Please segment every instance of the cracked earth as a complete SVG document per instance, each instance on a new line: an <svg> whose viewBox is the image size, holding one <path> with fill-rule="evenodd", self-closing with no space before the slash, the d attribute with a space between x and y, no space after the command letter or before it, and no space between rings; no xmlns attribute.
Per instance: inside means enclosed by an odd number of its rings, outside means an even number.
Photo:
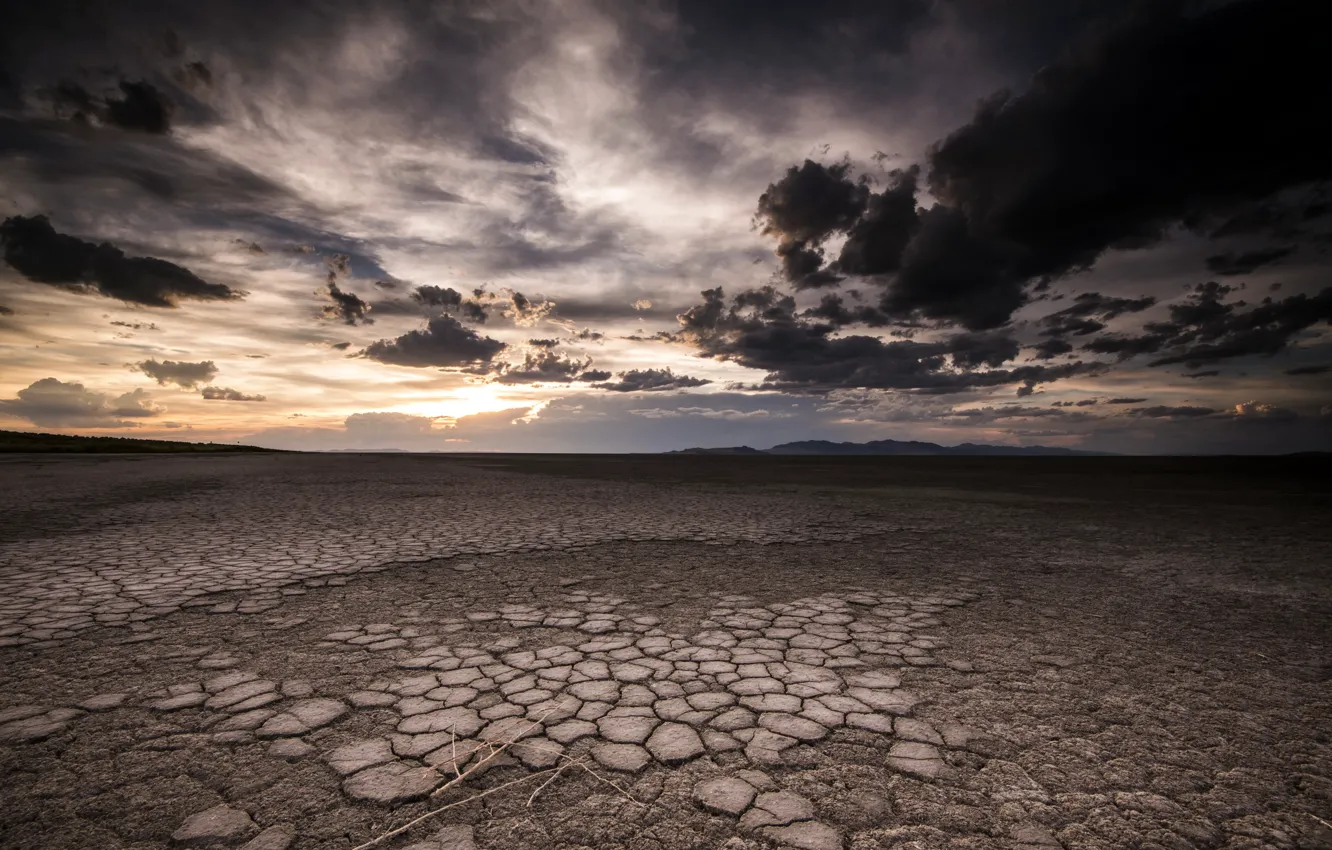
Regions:
<svg viewBox="0 0 1332 850"><path fill-rule="evenodd" d="M1329 687L1332 545L1325 475L1158 475L1101 466L1098 473L905 459L836 461L708 459L531 459L368 456L9 458L0 467L0 844L5 848L354 848L447 804L450 808L381 843L384 848L808 848L1332 848L1332 694Z"/></svg>

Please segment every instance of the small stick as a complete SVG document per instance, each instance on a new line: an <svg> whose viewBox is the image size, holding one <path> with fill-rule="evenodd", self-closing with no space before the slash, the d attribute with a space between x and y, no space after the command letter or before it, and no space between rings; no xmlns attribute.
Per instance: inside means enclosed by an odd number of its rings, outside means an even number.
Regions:
<svg viewBox="0 0 1332 850"><path fill-rule="evenodd" d="M533 792L529 797L527 804L528 809L532 806L536 798L541 792L561 775L567 767L571 766L574 762L566 762L559 767L550 777L537 788Z"/></svg>
<svg viewBox="0 0 1332 850"><path fill-rule="evenodd" d="M352 850L367 850L378 845L391 838L401 834L414 826L447 810L473 801L537 777L558 770L553 768L523 776L491 789L480 792L462 800L458 800L426 813L370 841L357 846Z"/></svg>

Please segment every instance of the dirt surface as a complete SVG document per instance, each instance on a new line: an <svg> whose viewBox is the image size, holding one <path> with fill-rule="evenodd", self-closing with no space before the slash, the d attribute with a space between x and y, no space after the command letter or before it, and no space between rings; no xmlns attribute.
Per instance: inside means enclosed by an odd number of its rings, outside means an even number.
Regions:
<svg viewBox="0 0 1332 850"><path fill-rule="evenodd" d="M379 846L420 850L452 848L1332 848L1332 516L1326 463L1088 460L239 456L223 457L4 458L0 471L0 846L8 848L354 848L446 804L457 804Z"/></svg>

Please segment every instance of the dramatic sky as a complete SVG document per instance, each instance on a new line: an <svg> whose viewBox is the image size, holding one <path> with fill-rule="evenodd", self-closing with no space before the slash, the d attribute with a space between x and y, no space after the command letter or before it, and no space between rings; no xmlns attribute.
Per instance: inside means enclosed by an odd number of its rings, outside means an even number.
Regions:
<svg viewBox="0 0 1332 850"><path fill-rule="evenodd" d="M305 449L636 451L818 439L1044 444L1126 452L1276 452L1332 448L1332 206L1326 4L1303 1L915 0L491 0L282 0L46 0L6 4L0 71L0 428L247 443Z"/></svg>

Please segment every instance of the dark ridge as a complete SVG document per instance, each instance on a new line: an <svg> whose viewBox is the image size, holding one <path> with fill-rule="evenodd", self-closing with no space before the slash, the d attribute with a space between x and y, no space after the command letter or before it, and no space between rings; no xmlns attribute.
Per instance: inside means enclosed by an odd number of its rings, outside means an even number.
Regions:
<svg viewBox="0 0 1332 850"><path fill-rule="evenodd" d="M889 439L862 443L815 440L800 441L781 444L766 450L757 450L747 446L718 448L691 448L667 453L670 454L717 455L828 455L962 456L1113 456L1114 453L1041 446L1001 446L966 443L955 446L947 446L921 441L898 441Z"/></svg>
<svg viewBox="0 0 1332 850"><path fill-rule="evenodd" d="M667 454L710 455L761 455L769 453L747 446L739 446L737 447L702 448L692 448L667 452Z"/></svg>
<svg viewBox="0 0 1332 850"><path fill-rule="evenodd" d="M260 447L221 443L194 443L182 441L141 439L103 436L86 436L21 432L0 430L0 453L206 453L229 452L269 452L280 451Z"/></svg>

